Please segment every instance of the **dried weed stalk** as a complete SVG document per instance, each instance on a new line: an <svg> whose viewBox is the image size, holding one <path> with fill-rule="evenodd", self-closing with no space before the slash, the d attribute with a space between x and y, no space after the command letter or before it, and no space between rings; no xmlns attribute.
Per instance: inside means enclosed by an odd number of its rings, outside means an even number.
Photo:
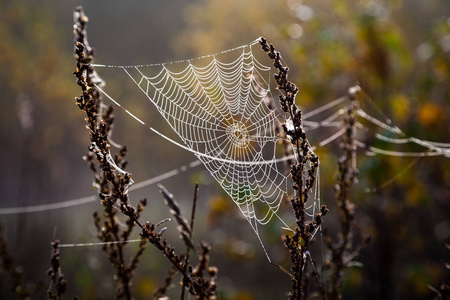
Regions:
<svg viewBox="0 0 450 300"><path fill-rule="evenodd" d="M146 200L141 200L136 209L127 206L128 200L126 191L131 182L131 174L122 171L126 166L127 162L124 158L127 149L123 146L118 155L112 158L108 139L114 119L112 107L108 107L102 114L101 110L100 93L91 87L95 84L99 85L104 83L89 64L93 61L94 55L93 50L87 42L86 25L88 20L81 9L76 9L75 14L75 24L74 29L76 40L77 69L74 73L78 79L77 83L82 87L83 93L77 100L78 106L87 113L87 127L90 131L91 143L88 154L84 158L89 164L90 168L94 173L94 184L97 188L103 205L103 214L102 218L96 211L93 215L98 237L103 242L108 243L103 246L103 250L108 254L109 261L115 267L117 285L116 292L116 298L132 299L131 286L133 276L146 245L146 241L143 237L138 248L129 260L125 256L125 248L130 235L136 224L132 218L127 219L124 230L119 226L116 205L120 206L121 211L131 214L137 221L146 204ZM84 49L79 45L84 44Z"/></svg>
<svg viewBox="0 0 450 300"><path fill-rule="evenodd" d="M94 58L94 54L87 41L86 26L88 20L80 6L74 12L75 22L74 30L75 36L75 55L77 62L77 67L74 73L82 90L81 96L76 99L78 107L86 113L87 128L90 133L91 145L86 159L95 174L95 180L104 209L104 216L105 220L102 225L98 215L93 215L101 241L125 241L129 236L133 227L138 226L142 230L141 235L143 239L138 250L132 259L130 264L126 266L123 255L124 242L105 246L105 251L109 254L110 260L115 267L119 285L118 286L117 297L125 297L132 300L130 288L132 276L145 246L144 240L149 242L153 245L169 260L173 267L166 282L170 282L173 277L173 269L182 274L183 295L185 289L198 299L215 299L216 289L215 278L217 274L217 268L209 266L209 258L210 246L202 242L200 249L196 252L198 261L195 267L189 265L187 256L177 254L175 250L162 235L164 230L156 232L158 225L150 222L141 223L139 216L145 205L145 200L141 201L136 209L129 203L128 188L132 183L131 174L124 170L126 163L123 158L127 148L122 149L119 155L113 158L110 151L109 134L113 122L112 107L108 107L104 114L100 114L101 109L100 94L94 85L101 85L102 81L98 76L91 64ZM160 189L170 209L180 226L180 234L188 249L193 249L192 228L183 216L172 196L164 188ZM115 218L117 211L128 217L126 230L120 231ZM162 297L167 287L159 290L158 296Z"/></svg>
<svg viewBox="0 0 450 300"><path fill-rule="evenodd" d="M50 300L58 300L63 299L62 295L66 292L67 286L67 282L61 269L60 258L59 253L59 249L58 247L60 242L57 240L51 243L52 253L50 261L51 261L51 268L47 271L47 275L51 278L52 282L51 286L47 292ZM73 298L76 300L77 297Z"/></svg>
<svg viewBox="0 0 450 300"><path fill-rule="evenodd" d="M10 279L10 285L12 294L14 297L14 299L31 299L31 296L35 294L42 286L42 282L34 283L25 283L23 276L23 268L19 266L15 266L13 258L8 248L7 242L4 236L3 226L0 222L0 275L2 275L4 270L7 275L9 275ZM3 289L3 285L0 279L0 289Z"/></svg>
<svg viewBox="0 0 450 300"><path fill-rule="evenodd" d="M331 278L330 289L328 292L328 299L341 299L342 277L343 270L353 261L359 256L360 252L369 242L370 237L364 237L362 241L359 245L354 245L353 241L354 221L356 206L349 200L350 189L355 182L358 171L356 167L356 150L355 139L357 111L359 107L359 103L357 97L362 91L359 86L355 86L349 89L348 94L350 101L344 120L345 133L341 141L340 146L343 152L342 156L338 159L337 168L335 176L335 202L339 213L340 231L337 241L332 241L331 237L326 234L326 243L331 255L331 260L326 262L324 268L331 270Z"/></svg>
<svg viewBox="0 0 450 300"><path fill-rule="evenodd" d="M289 114L291 124L283 124L282 127L284 132L289 138L294 148L296 156L296 162L292 164L290 172L296 194L290 201L296 220L295 234L284 236L284 245L288 248L291 261L292 281L292 290L289 295L289 299L306 299L308 294L307 289L310 275L306 271L306 262L309 257L313 270L311 274L317 279L319 275L309 254L308 250L314 234L322 223L322 218L328 211L326 206L321 206L321 212L316 214L312 222L306 220L306 204L308 200L316 179L316 171L319 165L319 157L314 154L307 141L306 134L302 126L302 113L295 104L295 98L298 92L296 85L287 80L288 68L282 65L280 52L276 51L273 45L267 43L266 39L262 38L260 42L263 49L273 61L273 66L279 71L274 76L278 89L283 93L278 97L283 111ZM318 288L323 289L319 280L317 280ZM304 178L305 173L309 174Z"/></svg>

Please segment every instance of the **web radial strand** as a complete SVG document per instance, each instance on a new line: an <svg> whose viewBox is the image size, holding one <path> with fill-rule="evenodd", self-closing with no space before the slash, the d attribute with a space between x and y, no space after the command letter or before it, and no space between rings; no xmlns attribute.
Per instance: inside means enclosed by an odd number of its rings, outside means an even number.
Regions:
<svg viewBox="0 0 450 300"><path fill-rule="evenodd" d="M260 224L267 224L277 212L282 199L288 194L288 179L279 168L276 153L276 147L279 137L275 129L278 124L277 113L268 108L265 99L270 95L269 78L270 67L257 61L250 46L235 49L234 58L226 62L214 55L204 59L173 64L148 67L122 68L146 95L185 144L198 158L238 206L243 214L249 221L253 220Z"/></svg>

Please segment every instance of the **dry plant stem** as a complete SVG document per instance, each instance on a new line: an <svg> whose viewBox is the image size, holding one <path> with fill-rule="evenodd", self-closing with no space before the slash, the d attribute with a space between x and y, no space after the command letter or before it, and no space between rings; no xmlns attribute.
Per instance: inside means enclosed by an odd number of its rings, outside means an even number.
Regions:
<svg viewBox="0 0 450 300"><path fill-rule="evenodd" d="M48 293L49 299L56 300L60 300L65 292L67 288L67 283L61 270L59 252L59 247L58 249L59 241L57 240L51 243L52 250L51 261L51 268L47 272L47 274L52 280L53 285L56 291L56 294L49 288Z"/></svg>
<svg viewBox="0 0 450 300"><path fill-rule="evenodd" d="M157 225L149 222L142 224L139 220L139 214L145 204L141 202L137 209L130 205L128 194L128 187L132 183L131 174L122 170L122 160L124 149L122 149L120 156L113 160L110 153L110 145L108 139L109 132L113 122L112 113L112 108L108 109L104 115L100 116L100 94L94 87L94 83L101 86L102 82L91 65L94 57L93 51L89 46L86 36L86 24L88 20L80 6L75 12L75 23L74 30L76 38L75 55L77 62L77 67L74 73L77 79L77 84L82 88L82 95L76 99L78 107L87 114L86 120L91 140L90 153L87 158L91 168L96 174L95 183L99 189L99 195L105 208L106 223L109 227L104 234L98 216L94 216L99 232L99 236L104 236L105 240L111 239L120 241L129 236L132 226L136 225L142 229L141 236L155 246L171 263L176 270L182 274L186 288L199 299L214 299L216 286L214 279L217 273L217 269L208 266L209 260L209 248L208 244L202 244L203 251L198 254L199 263L196 268L186 268L182 255L176 254L175 249L162 237L163 231L155 232ZM140 248L129 267L122 269L123 259L123 254L120 249L122 243L109 247L110 257L115 256L113 262L121 281L122 287L118 296L126 296L127 300L132 298L129 288L133 271L136 267L138 259L143 249L144 244L142 241ZM130 219L127 223L129 228L120 237L114 218L114 213L118 210ZM98 173L94 158L99 166Z"/></svg>
<svg viewBox="0 0 450 300"><path fill-rule="evenodd" d="M199 185L196 181L194 192L193 202L191 214L190 231L189 237L192 242L192 235L194 226L195 218L195 213L197 200L198 190ZM185 273L187 273L188 263L189 265L189 259L191 247L192 246L188 245L187 246L185 257L186 257L185 262ZM185 290L184 285L185 287L185 281L184 283L185 278L183 276L183 285L181 295L181 299L183 300L185 295Z"/></svg>
<svg viewBox="0 0 450 300"><path fill-rule="evenodd" d="M121 230L116 219L116 210L114 206L118 200L123 203L126 199L125 191L131 180L131 175L127 173L121 173L117 176L115 172L116 168L111 160L122 169L126 166L125 156L126 148L122 148L119 154L113 159L109 151L108 136L111 130L113 122L112 108L110 107L101 114L99 93L90 87L96 84L103 83L89 64L93 61L94 55L93 50L88 46L86 32L87 17L83 14L82 10L76 10L75 15L75 24L74 28L77 45L83 43L84 49L78 46L76 50L77 58L77 70L74 72L78 79L77 83L83 88L83 95L76 101L80 108L86 111L87 115L88 128L91 133L91 142L90 151L85 158L94 174L95 182L100 194L104 210L103 214L105 221L101 225L101 220L97 213L93 213L99 239L103 242L115 242L126 241L135 226L135 222L127 222L126 230ZM108 255L110 261L116 270L116 277L117 283L116 298L132 299L131 288L131 281L139 259L145 248L146 243L142 241L131 262L127 263L124 253L125 243L115 243L106 245L102 248ZM145 201L142 200L134 214L137 218L145 205ZM99 168L97 168L94 158L98 161Z"/></svg>
<svg viewBox="0 0 450 300"><path fill-rule="evenodd" d="M216 288L215 282L215 278L217 274L217 268L209 266L209 256L210 248L207 243L201 242L201 251L196 251L198 262L197 266L193 268L190 264L189 266L187 258L184 263L184 270L182 281L182 286L189 290L191 294L196 295L198 299L210 299L214 297ZM194 221L195 221L195 212L198 186L196 186L194 193L194 198L190 224L181 212L178 202L174 198L162 185L159 185L160 191L164 198L166 204L170 209L170 211L179 225L177 227L180 235L180 239L186 244L188 253L187 253L186 257L188 257L190 249L196 250L197 248L192 237ZM185 277L185 274L190 275L190 278ZM199 294L197 290L205 292ZM182 296L184 295L182 290ZM192 283L189 282L190 279Z"/></svg>
<svg viewBox="0 0 450 300"><path fill-rule="evenodd" d="M343 154L338 160L338 169L336 173L336 186L335 190L336 196L336 202L341 216L340 219L341 233L340 240L336 245L332 246L332 265L331 288L330 299L342 299L340 292L342 284L342 271L345 266L344 261L344 253L349 247L351 239L351 231L354 218L355 208L349 199L349 191L355 180L357 171L354 167L353 163L356 147L354 143L355 135L356 111L358 107L358 103L355 93L349 93L351 102L348 108L344 121L344 125L346 129L345 134L341 142L341 147Z"/></svg>
<svg viewBox="0 0 450 300"><path fill-rule="evenodd" d="M333 244L330 237L325 238L331 253L331 289L329 293L329 299L343 299L340 292L342 285L342 272L347 265L358 256L361 250L366 246L369 241L368 237L364 238L363 242L352 250L353 231L355 211L355 206L349 199L350 190L356 179L357 172L355 159L356 151L355 139L356 125L356 113L359 107L357 99L358 94L362 92L360 86L355 86L349 89L348 96L351 101L344 118L345 134L341 141L342 156L338 160L338 164L335 179L335 199L340 215L340 233L339 240Z"/></svg>
<svg viewBox="0 0 450 300"><path fill-rule="evenodd" d="M153 242L158 244L158 248L168 257L172 258L171 252L171 248L166 245L160 244L160 239L158 235L152 232L154 225L149 223L144 226L140 223L136 214L136 210L129 204L127 190L127 186L131 181L131 173L126 173L117 175L114 167L109 159L110 155L109 151L110 147L107 138L107 124L103 119L99 120L98 116L99 112L99 94L97 90L93 88L94 84L101 82L90 64L93 60L93 53L86 40L85 25L88 21L81 8L77 8L78 17L75 27L75 33L77 38L75 54L77 61L77 67L74 74L77 78L77 84L82 88L82 95L77 99L77 106L87 114L86 120L92 143L90 149L93 153L92 158L95 156L100 166L102 176L97 175L98 184L102 187L100 195L102 202L107 208L108 215L113 216L113 204L119 199L119 206L121 211L142 228L144 236ZM172 263L182 272L181 264L174 259L171 259ZM91 168L94 168L94 164L91 164ZM111 184L112 188L110 189L108 184Z"/></svg>
<svg viewBox="0 0 450 300"><path fill-rule="evenodd" d="M283 154L284 158L286 158L290 156L292 151L292 144L286 139L286 135L284 131L283 132L282 127L279 123L275 123L274 126L275 134L279 136L280 138L278 143L280 144L283 150ZM275 110L276 106L273 98L269 97L266 100L266 104L269 110ZM287 159L283 162L287 170L289 167L293 162L291 159Z"/></svg>
<svg viewBox="0 0 450 300"><path fill-rule="evenodd" d="M23 277L23 271L21 267L14 265L14 260L9 251L6 240L4 236L3 226L0 222L0 275L2 275L4 270L9 275L11 282L11 290L13 294L15 299L31 299L30 297L37 292L37 290L41 287L42 283L32 284L31 283L25 284ZM0 288L4 288L1 284Z"/></svg>
<svg viewBox="0 0 450 300"><path fill-rule="evenodd" d="M115 243L103 246L103 250L107 253L110 261L116 270L117 289L116 294L116 298L124 297L128 299L132 298L131 291L132 278L137 267L139 260L145 249L146 244L146 240L142 238L140 243L138 249L132 257L129 263L127 263L124 255L125 246L129 244L124 242L127 240L132 230L135 226L135 222L126 221L126 229L121 231L116 220L116 210L110 209L114 206L104 205L104 213L105 221L101 225L101 219L96 212L94 213L94 217L99 239L104 242L111 242L122 241L125 243ZM140 213L145 205L145 200L142 200L138 205L137 213Z"/></svg>
<svg viewBox="0 0 450 300"><path fill-rule="evenodd" d="M292 208L296 218L296 226L294 236L286 235L284 238L284 244L289 250L290 258L292 263L293 281L292 291L289 295L289 299L307 299L307 294L308 276L305 276L305 268L308 248L314 233L318 230L324 216L328 210L324 205L321 209L321 213L315 215L313 222L306 222L306 204L316 179L316 171L319 165L319 158L312 151L307 141L306 134L302 126L302 113L295 104L295 98L298 92L296 85L287 80L288 68L283 66L280 53L276 50L272 44L269 45L265 39L262 37L260 43L263 49L274 62L273 65L278 71L274 76L278 88L282 93L279 97L280 104L284 112L288 113L290 118L291 124L283 124L283 131L289 138L294 148L296 156L296 162L291 165L291 176L293 183L293 187L296 191L296 196L290 200ZM304 173L308 173L305 179ZM306 168L309 163L309 169Z"/></svg>
<svg viewBox="0 0 450 300"><path fill-rule="evenodd" d="M168 274L165 280L163 285L158 288L154 294L154 299L158 299L161 298L166 295L166 293L169 287L172 282L174 276L178 273L176 268L173 265L170 269Z"/></svg>

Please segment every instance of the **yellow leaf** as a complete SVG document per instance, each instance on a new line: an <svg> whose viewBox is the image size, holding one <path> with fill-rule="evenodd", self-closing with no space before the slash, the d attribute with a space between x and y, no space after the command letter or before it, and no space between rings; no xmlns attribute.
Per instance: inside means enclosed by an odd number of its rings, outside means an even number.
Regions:
<svg viewBox="0 0 450 300"><path fill-rule="evenodd" d="M445 109L443 109L440 105L433 103L428 102L423 105L420 109L418 119L419 117L419 121L423 126L430 127L434 127L439 125L443 121Z"/></svg>
<svg viewBox="0 0 450 300"><path fill-rule="evenodd" d="M395 94L392 99L392 103L393 111L395 116L395 120L399 120L401 122L405 122L410 112L410 104L409 100L406 95L402 94Z"/></svg>

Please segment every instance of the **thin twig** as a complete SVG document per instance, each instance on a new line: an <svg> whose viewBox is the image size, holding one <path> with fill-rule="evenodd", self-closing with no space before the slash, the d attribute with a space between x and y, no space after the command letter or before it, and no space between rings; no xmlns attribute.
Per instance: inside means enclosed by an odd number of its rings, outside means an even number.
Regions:
<svg viewBox="0 0 450 300"><path fill-rule="evenodd" d="M282 92L279 99L282 110L289 115L289 124L282 124L283 130L293 146L296 156L296 162L292 164L290 172L294 190L296 191L296 197L291 198L291 204L296 220L296 226L294 236L286 235L284 238L284 244L289 249L289 253L292 264L291 270L293 275L292 284L292 291L289 295L289 299L301 299L307 297L308 276L306 275L305 262L306 264L305 255L314 235L322 222L322 218L328 211L327 206L323 206L320 213L315 215L313 222L306 222L306 204L316 179L316 172L319 166L319 157L315 155L307 141L306 133L303 129L302 122L302 113L295 103L295 98L299 90L296 85L287 79L289 69L282 64L280 52L276 51L274 46L267 43L266 39L261 38L260 43L263 49L273 61L273 66L279 71L274 76L278 89Z"/></svg>
<svg viewBox="0 0 450 300"><path fill-rule="evenodd" d="M192 238L193 230L195 218L196 205L197 201L198 187L199 186L198 182L196 182L194 192L193 203L192 207L191 216L190 229L191 229L189 237L193 245ZM186 257L185 262L185 273L187 273L187 267L188 269L190 250L191 248L188 244L187 247L185 257ZM181 297L182 300L184 299L185 293L184 276L183 279L183 283Z"/></svg>

